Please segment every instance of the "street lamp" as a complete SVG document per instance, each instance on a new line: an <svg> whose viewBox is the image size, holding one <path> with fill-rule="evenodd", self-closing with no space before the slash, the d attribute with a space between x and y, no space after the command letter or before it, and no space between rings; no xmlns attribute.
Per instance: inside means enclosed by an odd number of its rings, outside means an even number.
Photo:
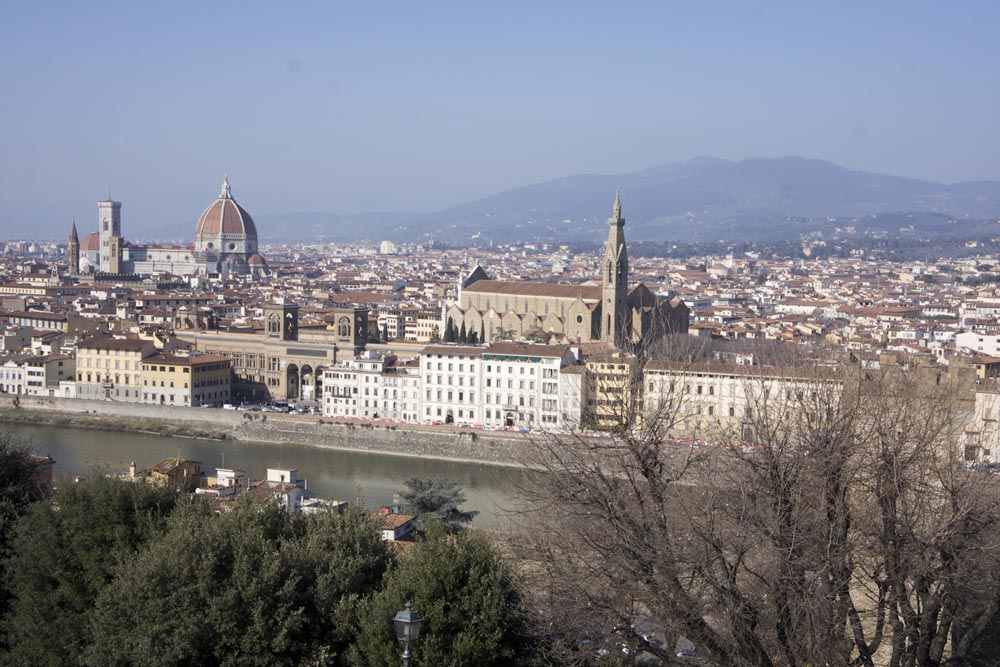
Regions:
<svg viewBox="0 0 1000 667"><path fill-rule="evenodd" d="M411 655L410 650L410 642L418 638L424 620L419 613L412 610L412 603L407 600L404 610L397 613L394 618L395 627L397 639L404 644L404 651L402 655L402 663L403 667L409 667Z"/></svg>

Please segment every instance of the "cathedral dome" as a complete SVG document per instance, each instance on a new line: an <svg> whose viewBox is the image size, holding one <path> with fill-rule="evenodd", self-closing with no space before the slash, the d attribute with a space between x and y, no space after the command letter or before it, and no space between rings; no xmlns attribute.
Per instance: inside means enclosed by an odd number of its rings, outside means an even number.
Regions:
<svg viewBox="0 0 1000 667"><path fill-rule="evenodd" d="M232 197L227 177L223 183L219 197L204 212L198 221L195 234L196 242L207 237L217 237L223 235L242 235L256 239L257 231L252 218Z"/></svg>
<svg viewBox="0 0 1000 667"><path fill-rule="evenodd" d="M249 257L247 261L249 265L254 266L266 266L266 262L260 254L254 253Z"/></svg>
<svg viewBox="0 0 1000 667"><path fill-rule="evenodd" d="M79 248L80 252L100 252L100 238L98 232L91 232L85 236L81 243Z"/></svg>

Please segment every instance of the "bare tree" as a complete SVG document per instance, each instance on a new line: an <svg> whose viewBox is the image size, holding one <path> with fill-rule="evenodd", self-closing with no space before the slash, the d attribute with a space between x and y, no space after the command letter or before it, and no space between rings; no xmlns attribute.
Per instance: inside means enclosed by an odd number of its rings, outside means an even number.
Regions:
<svg viewBox="0 0 1000 667"><path fill-rule="evenodd" d="M669 664L682 662L673 651L682 636L716 664L728 666L885 665L896 667L968 664L996 630L1000 597L1000 495L992 477L966 471L960 456L959 435L968 416L971 382L957 373L941 376L934 367L905 368L887 363L875 370L853 365L745 369L728 397L738 409L707 417L685 377L704 377L704 369L678 367L677 378L655 401L642 401L649 384L638 364L619 376L620 392L603 417L620 419L610 437L594 438L580 433L541 440L532 464L548 473L520 492L527 508L517 519L529 529L514 544L536 591L541 622L563 640L567 656L579 655L580 638L601 635L625 657L644 651ZM664 643L650 641L649 627L663 634ZM703 437L673 438L682 429Z"/></svg>

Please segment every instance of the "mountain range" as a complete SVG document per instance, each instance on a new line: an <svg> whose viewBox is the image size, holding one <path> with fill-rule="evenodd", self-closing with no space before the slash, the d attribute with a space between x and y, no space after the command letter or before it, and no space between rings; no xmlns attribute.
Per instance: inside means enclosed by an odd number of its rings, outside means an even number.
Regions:
<svg viewBox="0 0 1000 667"><path fill-rule="evenodd" d="M878 214L900 212L924 214L920 219L940 222L929 225L936 234L953 219L976 221L1000 217L1000 182L968 182L951 185L845 169L827 161L790 157L733 161L703 157L621 175L576 175L509 190L420 218L407 228L442 240L467 238L475 234L500 241L514 238L564 240L602 238L616 188L620 189L629 238L651 240L770 240L786 238L789 232L808 233L826 218L864 219Z"/></svg>
<svg viewBox="0 0 1000 667"><path fill-rule="evenodd" d="M702 157L619 175L580 174L512 189L426 215L392 213L346 216L316 213L260 216L262 230L273 229L280 238L356 237L447 241L452 243L527 240L566 241L603 239L616 188L621 194L629 239L701 241L730 240L773 241L849 226L886 233L913 233L975 237L994 232L1000 212L1000 182L982 181L948 184L846 169L828 161L798 157L756 158L734 161L711 157ZM339 234L323 234L332 229L344 230Z"/></svg>
<svg viewBox="0 0 1000 667"><path fill-rule="evenodd" d="M601 241L616 189L620 190L628 238L638 240L714 241L721 240L769 241L839 233L847 227L857 234L944 236L959 238L993 238L1000 215L1000 181L979 181L948 184L846 169L828 161L791 157L732 160L702 157L623 174L579 174L511 189L432 213L376 212L345 214L322 211L253 212L262 241L340 241L389 239L397 242L430 240L453 243L479 243L521 241ZM163 238L186 239L191 233L193 222L157 227ZM142 241L147 234L133 227L133 236ZM39 232L46 224L30 225ZM7 216L18 211L7 206Z"/></svg>

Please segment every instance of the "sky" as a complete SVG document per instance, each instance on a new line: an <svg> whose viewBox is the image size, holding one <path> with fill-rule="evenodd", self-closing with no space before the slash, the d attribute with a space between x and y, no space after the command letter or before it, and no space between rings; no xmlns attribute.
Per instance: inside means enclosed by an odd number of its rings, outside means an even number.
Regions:
<svg viewBox="0 0 1000 667"><path fill-rule="evenodd" d="M623 173L707 154L732 159L789 155L826 159L851 168L939 181L1000 180L1000 131L997 124L1000 3L992 2L631 2L433 2L23 2L0 0L0 237L19 236L27 226L63 228L74 215L83 229L96 225L96 201L108 195L122 202L126 230L193 225L228 173L235 197L253 213L299 212L431 211L518 186L579 173Z"/></svg>

